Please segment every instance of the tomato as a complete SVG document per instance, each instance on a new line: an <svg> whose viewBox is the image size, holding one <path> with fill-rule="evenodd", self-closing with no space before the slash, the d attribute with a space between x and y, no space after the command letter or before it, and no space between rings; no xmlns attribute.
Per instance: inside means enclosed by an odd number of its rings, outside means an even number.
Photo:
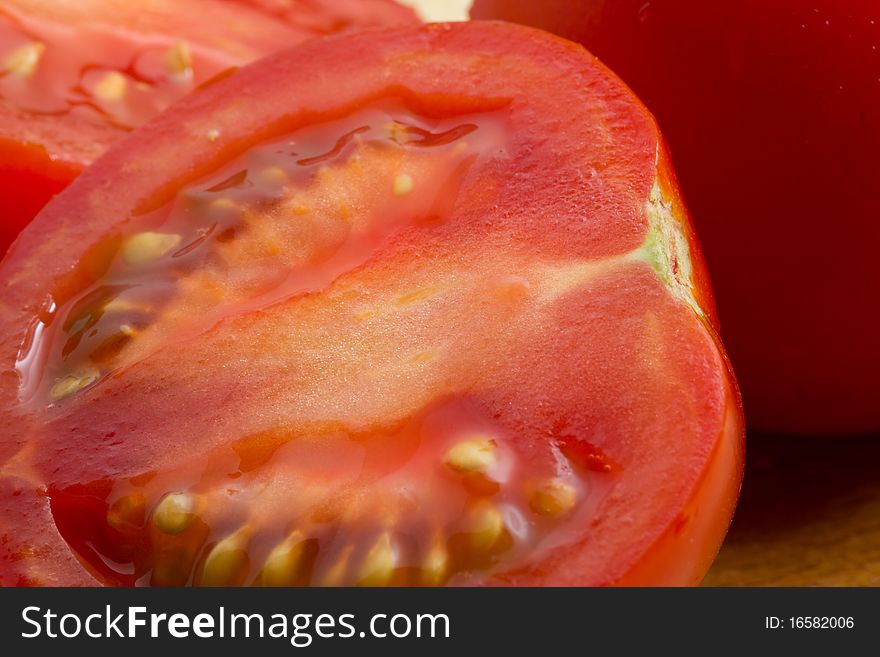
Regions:
<svg viewBox="0 0 880 657"><path fill-rule="evenodd" d="M330 2L323 0L227 0L256 8L269 13L283 20L294 27L315 34L332 34L351 29L411 24L419 22L416 13L393 0L334 0Z"/></svg>
<svg viewBox="0 0 880 657"><path fill-rule="evenodd" d="M652 110L670 143L674 161L706 252L724 326L724 336L742 386L749 424L764 430L826 435L880 431L880 352L875 343L880 310L873 300L880 289L880 270L873 266L875 244L880 238L880 201L872 190L880 172L876 155L880 146L880 10L876 3L859 0L705 2L701 0L550 0L540 3L478 0L473 15L499 17L537 25L582 43L621 76Z"/></svg>
<svg viewBox="0 0 880 657"><path fill-rule="evenodd" d="M361 25L393 24L416 20L410 11L382 0L350 0L328 7L301 1L280 17L230 0L148 0L136 3L102 0L11 0L0 7L0 194L6 210L0 233L0 251L4 252L23 226L107 146L201 84L224 71L306 39ZM205 16L211 16L210 30L205 28ZM278 3L252 1L270 6Z"/></svg>
<svg viewBox="0 0 880 657"><path fill-rule="evenodd" d="M8 492L0 532L0 578L7 583L189 584L686 584L698 581L712 560L732 514L742 468L742 418L736 386L721 346L702 260L655 124L629 90L583 51L540 31L500 24L467 23L371 32L313 41L256 63L198 91L113 147L38 216L1 264L0 349L7 373L0 382L0 475ZM20 533L23 507L40 534Z"/></svg>

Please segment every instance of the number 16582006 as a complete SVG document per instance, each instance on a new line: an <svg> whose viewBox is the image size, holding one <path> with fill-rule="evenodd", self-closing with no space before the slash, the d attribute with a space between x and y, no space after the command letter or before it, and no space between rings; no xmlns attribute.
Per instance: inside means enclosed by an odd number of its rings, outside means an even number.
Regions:
<svg viewBox="0 0 880 657"><path fill-rule="evenodd" d="M793 616L786 619L773 616L769 616L765 618L765 627L768 629L781 629L787 627L794 629L852 629L854 626L854 618L850 616L846 617L842 616Z"/></svg>

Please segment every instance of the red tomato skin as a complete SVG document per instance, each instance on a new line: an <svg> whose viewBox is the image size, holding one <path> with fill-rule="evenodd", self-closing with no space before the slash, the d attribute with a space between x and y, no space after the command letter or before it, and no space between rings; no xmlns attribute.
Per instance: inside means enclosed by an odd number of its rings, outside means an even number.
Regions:
<svg viewBox="0 0 880 657"><path fill-rule="evenodd" d="M32 317L40 302L33 294L69 272L72 257L64 245L90 242L116 225L119 217L163 197L181 181L196 179L229 157L283 127L355 107L386 89L388 61L392 63L411 102L425 112L476 111L513 93L488 71L471 71L468 56L475 50L488 60L515 55L553 68L554 80L584 75L582 53L565 42L525 28L474 24L466 26L439 26L347 37L344 42L313 42L253 66L181 102L174 117L167 113L114 147L41 214L27 230L0 267L0 276L12 282L0 305L0 316L11 329L0 336L0 354L11 366L22 339L24 318ZM690 452L674 441L662 450L683 457L674 463L681 480L652 472L654 457L631 449L658 490L669 485L672 504L656 513L624 551L611 539L602 553L613 556L605 573L589 572L590 562L579 559L578 546L531 570L498 576L495 584L692 584L701 577L724 537L742 475L743 434L741 408L735 382L718 341L708 279L656 126L629 93L600 66L590 84L576 87L598 89L633 130L616 129L625 164L635 172L632 186L646 193L657 179L687 234L693 262L696 298L707 317L698 321L690 309L671 299L648 266L637 271L630 296L611 302L611 309L628 310L645 290L688 321L679 348L694 344L700 367L683 361L676 365L693 372L702 387L700 425L709 428ZM120 443L112 454L101 445L48 440L47 450L34 456L42 473L50 470L52 458L69 457L57 485L68 486L95 472L99 478L117 469L153 466L135 460L141 455L165 451L162 458L174 458L156 432L144 443L120 431ZM599 239L565 246L585 255L626 252L644 240L644 225L629 226L617 215L596 220L609 223ZM0 390L5 423L32 419L16 416L17 384L14 375L4 378ZM439 52L463 57L455 70L471 72L451 90L448 79L441 85ZM73 408L69 416L86 433L107 431L101 424L117 421L111 410L82 423L83 409ZM15 430L0 445L0 461L10 462L22 450L24 431ZM321 75L309 68L304 79L286 76L293 63L321 61ZM569 106L565 98L536 98L528 113ZM365 67L363 73L341 88L333 77L349 71L351 60ZM189 402L178 412L217 413L223 404ZM552 195L551 220L570 215L565 196ZM514 134L519 141L546 137L525 121ZM214 127L232 136L227 142L193 138ZM21 577L46 570L38 558L14 571ZM559 239L549 235L533 247L553 253L560 248ZM265 95L265 102L252 107L230 91L239 90L244 96ZM625 513L633 499L624 494L615 501L618 513ZM508 203L526 206L529 189L524 189ZM177 158L178 145L188 140L191 158ZM69 581L79 581L86 576L72 564ZM21 499L39 498L41 492L32 488ZM553 153L564 163L566 148ZM572 332L572 341L581 342L584 334ZM99 400L112 405L113 392ZM572 388L556 376L555 386ZM106 184L119 175L122 186ZM29 575L45 583L60 580ZM529 397L529 389L511 392ZM76 451L86 458L69 458Z"/></svg>
<svg viewBox="0 0 880 657"><path fill-rule="evenodd" d="M723 334L741 383L750 427L779 432L822 435L873 433L880 430L880 353L876 340L880 309L874 301L880 288L875 246L880 238L880 198L873 192L880 166L880 7L865 0L704 2L700 0L548 0L542 3L477 0L474 16L508 19L538 26L581 43L618 73L652 110L671 145L674 161L706 252L723 323Z"/></svg>

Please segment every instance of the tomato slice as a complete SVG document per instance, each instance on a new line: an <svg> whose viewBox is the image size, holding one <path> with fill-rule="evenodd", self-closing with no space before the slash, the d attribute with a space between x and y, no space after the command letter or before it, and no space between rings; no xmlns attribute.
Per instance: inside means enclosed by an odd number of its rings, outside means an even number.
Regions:
<svg viewBox="0 0 880 657"><path fill-rule="evenodd" d="M542 32L500 24L469 23L370 32L315 41L260 61L202 89L113 147L34 221L2 264L1 351L8 365L0 393L6 430L0 443L0 477L16 490L0 526L3 582L66 583L89 578L120 585L435 584L686 584L698 581L712 560L732 514L742 468L742 418L735 383L719 341L704 267L656 127L647 112L617 79L580 49ZM35 505L53 550L34 550L13 511ZM65 545L76 564L58 572Z"/></svg>
<svg viewBox="0 0 880 657"><path fill-rule="evenodd" d="M417 20L412 13L388 0L350 0L328 7L314 2L280 3L253 1L254 6L228 0L149 0L135 4L102 0L11 0L0 7L0 194L6 209L0 235L0 249L4 252L23 226L107 146L184 95L224 71L309 38L361 26L388 25ZM265 8L283 4L286 8L280 17ZM207 29L204 16L212 17Z"/></svg>

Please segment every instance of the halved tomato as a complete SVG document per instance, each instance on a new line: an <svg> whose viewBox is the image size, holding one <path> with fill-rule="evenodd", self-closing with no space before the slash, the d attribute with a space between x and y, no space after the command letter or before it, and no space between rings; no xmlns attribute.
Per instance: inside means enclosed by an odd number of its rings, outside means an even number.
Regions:
<svg viewBox="0 0 880 657"><path fill-rule="evenodd" d="M253 5L288 7L282 18L231 0L140 0L135 3L122 0L7 0L0 9L0 197L5 205L0 233L0 253L4 252L19 232L48 201L113 142L207 80L230 68L310 38L354 27L415 21L413 13L386 0L349 0L329 6L308 2L287 3L253 0Z"/></svg>
<svg viewBox="0 0 880 657"><path fill-rule="evenodd" d="M258 62L197 92L115 146L42 212L0 264L2 387L0 574L4 583L212 584L686 584L698 581L715 555L732 513L742 472L742 416L735 384L720 344L703 263L654 122L626 87L580 48L539 31L500 24L469 23L373 32L315 41Z"/></svg>

